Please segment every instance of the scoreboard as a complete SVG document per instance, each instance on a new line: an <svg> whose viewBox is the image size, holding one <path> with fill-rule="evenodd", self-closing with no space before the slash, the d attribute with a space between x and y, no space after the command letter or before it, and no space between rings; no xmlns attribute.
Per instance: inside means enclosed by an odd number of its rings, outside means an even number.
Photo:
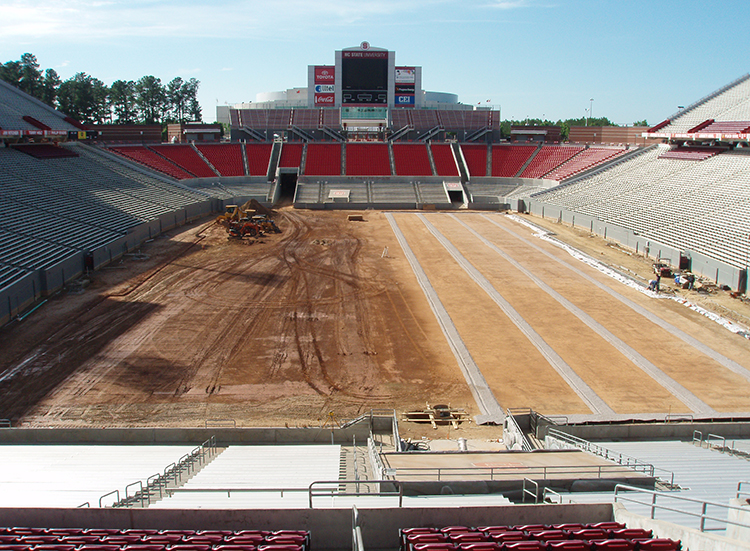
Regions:
<svg viewBox="0 0 750 551"><path fill-rule="evenodd" d="M422 102L421 75L421 67L395 66L395 52L380 48L371 47L369 43L364 42L358 47L346 48L336 52L335 65L324 65L308 66L308 107L319 107L368 106L389 108L398 107L420 107Z"/></svg>
<svg viewBox="0 0 750 551"><path fill-rule="evenodd" d="M341 65L342 104L378 104L387 105L388 101L389 51L368 51L343 51Z"/></svg>

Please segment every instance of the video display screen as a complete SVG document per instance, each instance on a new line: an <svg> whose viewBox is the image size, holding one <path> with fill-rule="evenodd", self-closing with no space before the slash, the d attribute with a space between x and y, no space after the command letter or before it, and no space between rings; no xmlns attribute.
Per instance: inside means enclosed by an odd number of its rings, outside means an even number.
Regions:
<svg viewBox="0 0 750 551"><path fill-rule="evenodd" d="M388 78L388 52L344 52L342 59L342 104L387 104Z"/></svg>

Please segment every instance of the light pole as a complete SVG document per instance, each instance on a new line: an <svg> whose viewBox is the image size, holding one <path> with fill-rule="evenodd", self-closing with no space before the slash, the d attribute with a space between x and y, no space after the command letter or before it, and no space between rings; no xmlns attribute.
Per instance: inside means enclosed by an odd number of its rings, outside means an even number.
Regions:
<svg viewBox="0 0 750 551"><path fill-rule="evenodd" d="M590 109L586 108L583 110L585 111L586 119L585 125L586 127L588 126L589 116L589 110Z"/></svg>
<svg viewBox="0 0 750 551"><path fill-rule="evenodd" d="M589 111L589 115L593 120L593 103L594 99L592 98L590 98L590 106Z"/></svg>

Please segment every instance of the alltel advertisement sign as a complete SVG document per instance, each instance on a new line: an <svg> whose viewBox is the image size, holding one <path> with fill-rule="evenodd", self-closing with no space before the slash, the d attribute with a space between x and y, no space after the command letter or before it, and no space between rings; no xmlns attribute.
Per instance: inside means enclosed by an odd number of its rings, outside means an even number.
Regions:
<svg viewBox="0 0 750 551"><path fill-rule="evenodd" d="M331 84L331 85L335 83L335 66L315 66L314 70L315 80L315 84Z"/></svg>

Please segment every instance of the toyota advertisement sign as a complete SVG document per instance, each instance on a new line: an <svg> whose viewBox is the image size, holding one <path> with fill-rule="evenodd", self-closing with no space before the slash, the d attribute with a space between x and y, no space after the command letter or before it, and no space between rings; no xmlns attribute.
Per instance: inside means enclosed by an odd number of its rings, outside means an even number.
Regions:
<svg viewBox="0 0 750 551"><path fill-rule="evenodd" d="M335 66L315 66L314 70L315 80L315 84L328 84L332 85L335 84Z"/></svg>

